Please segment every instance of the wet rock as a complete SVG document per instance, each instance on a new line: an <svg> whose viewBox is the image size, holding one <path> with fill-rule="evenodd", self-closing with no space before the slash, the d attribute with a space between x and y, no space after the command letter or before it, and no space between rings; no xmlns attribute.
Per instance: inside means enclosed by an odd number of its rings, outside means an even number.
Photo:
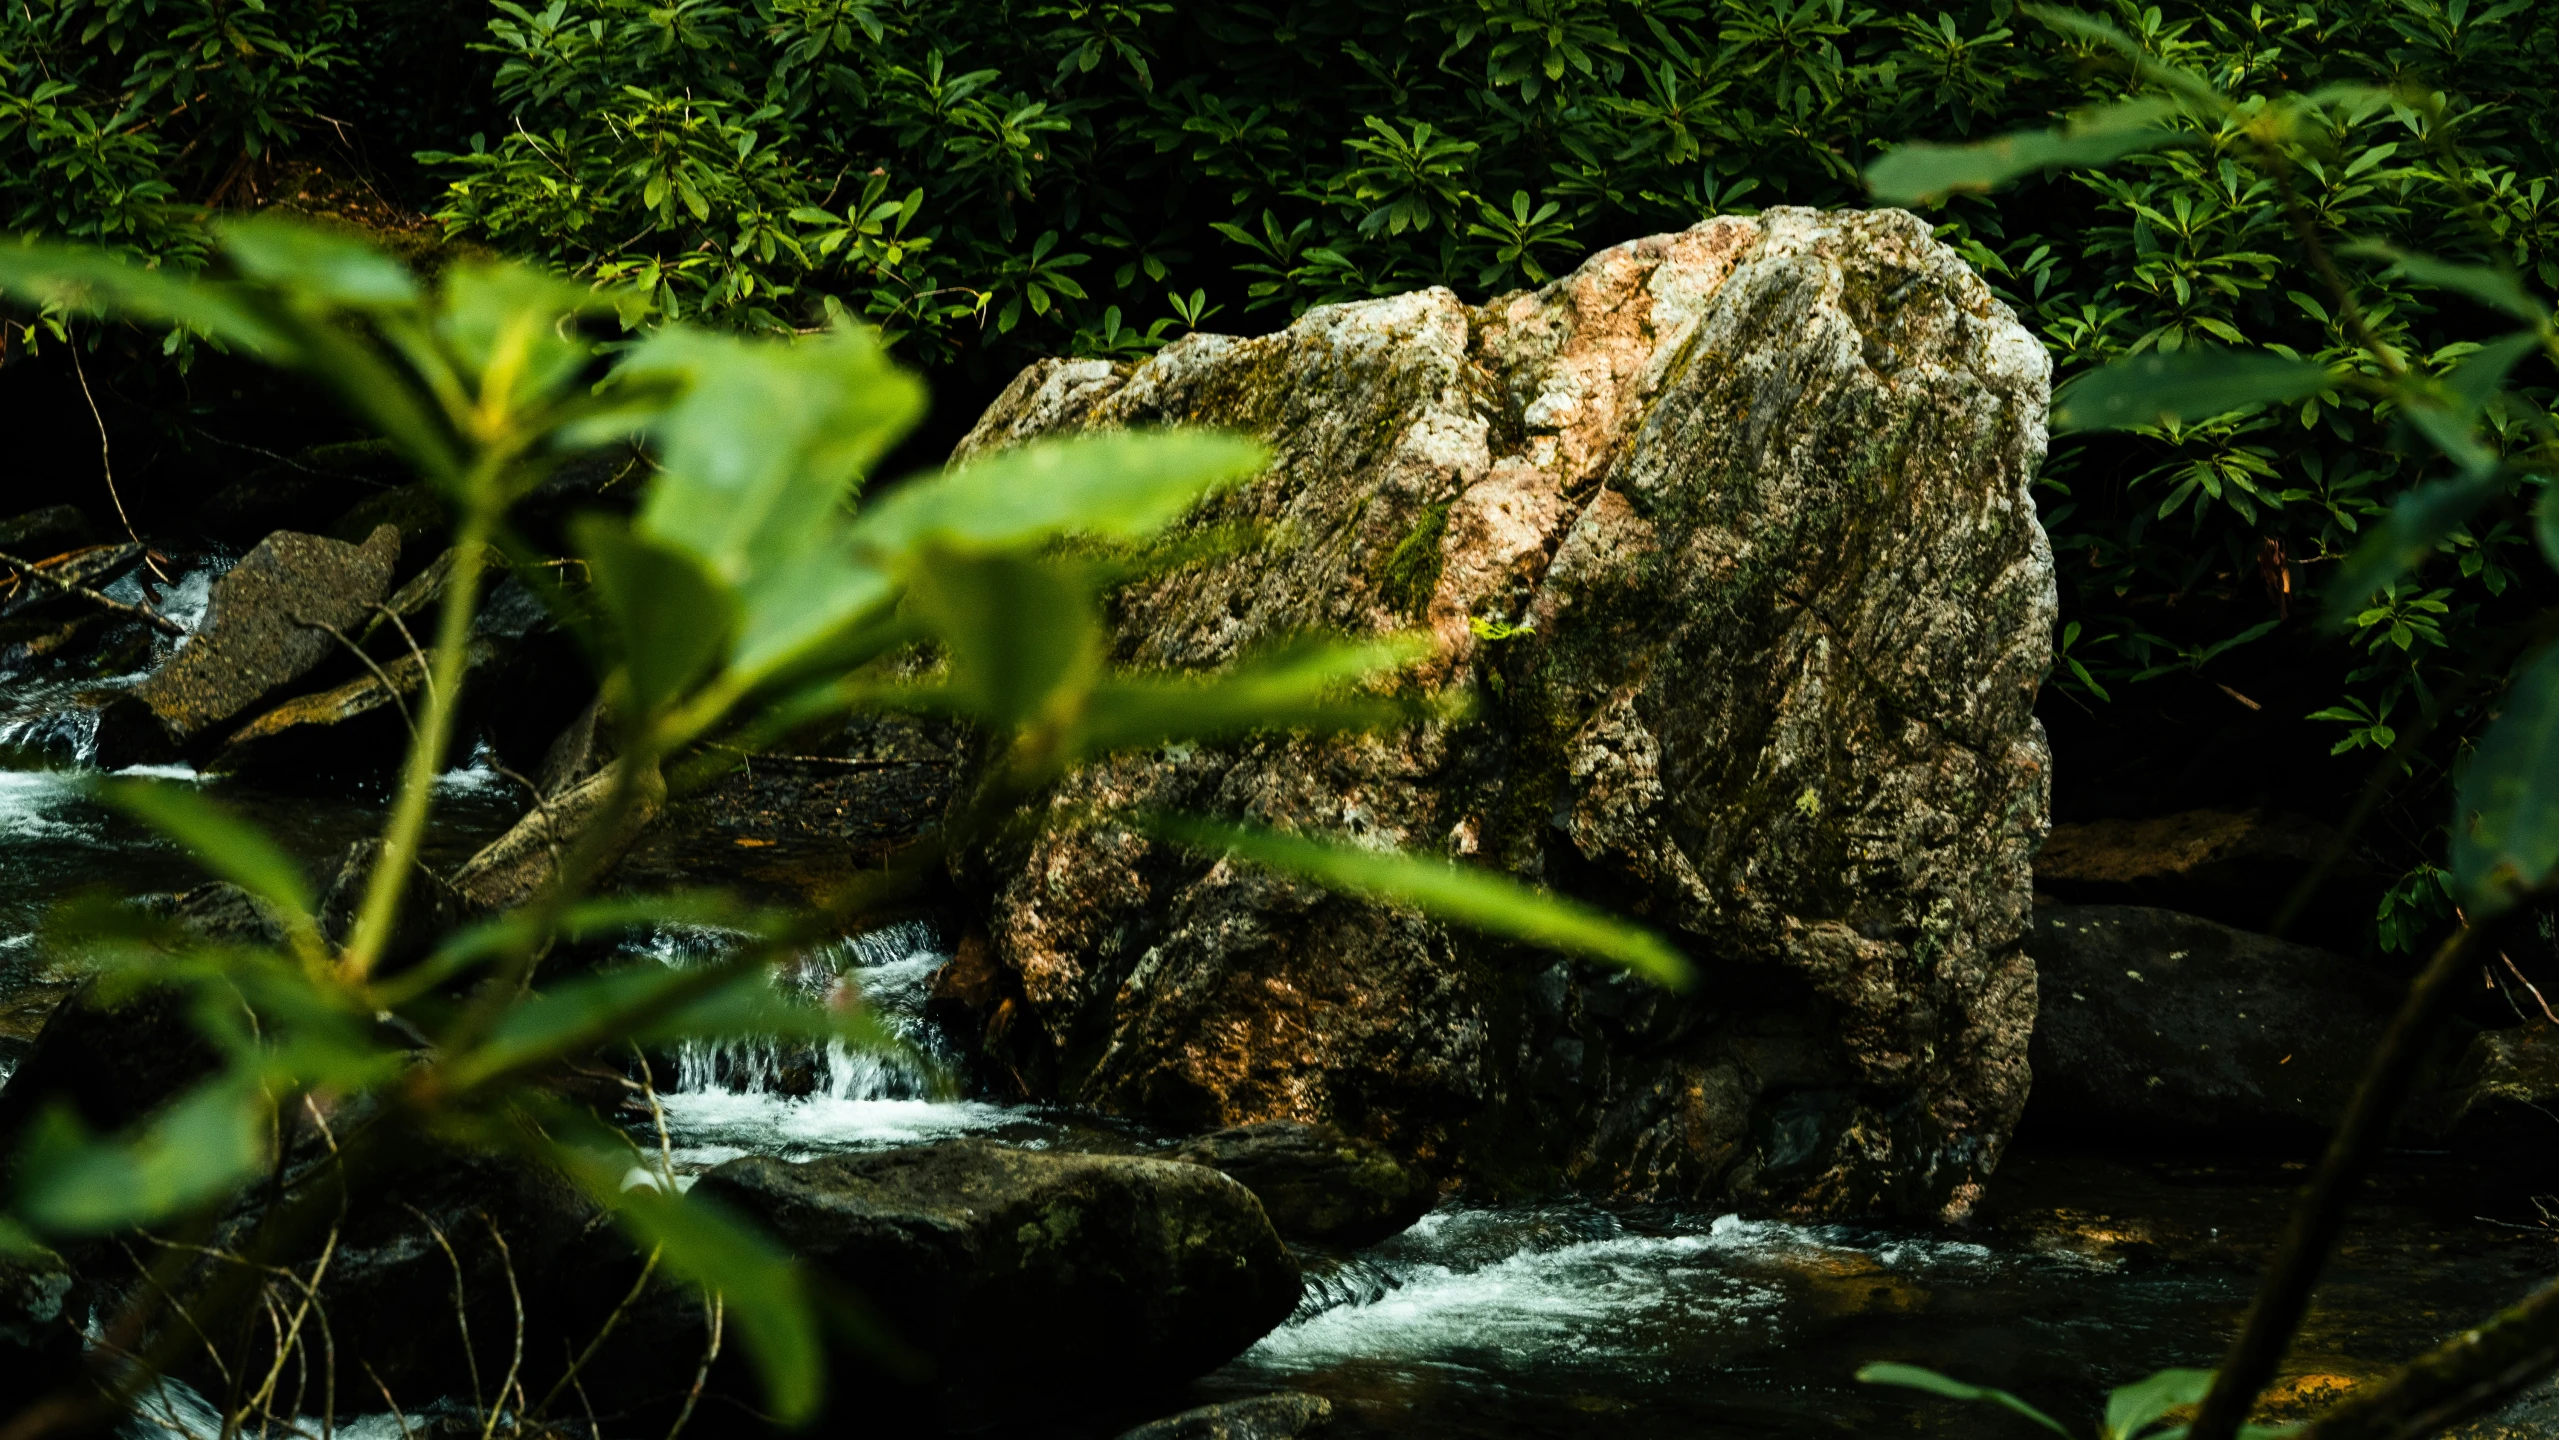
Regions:
<svg viewBox="0 0 2559 1440"><path fill-rule="evenodd" d="M556 797L545 797L514 826L473 855L452 877L452 889L472 911L511 909L531 898L556 877L559 861L592 825L611 823L614 831L602 851L597 873L608 872L661 814L665 801L664 779L653 769L641 776L618 817L609 816L616 771L609 769L593 775Z"/></svg>
<svg viewBox="0 0 2559 1440"><path fill-rule="evenodd" d="M213 585L205 622L149 679L99 713L98 763L109 768L163 761L218 733L217 726L278 695L341 648L340 636L360 624L387 589L399 546L398 533L385 526L359 547L291 531L270 535Z"/></svg>
<svg viewBox="0 0 2559 1440"><path fill-rule="evenodd" d="M340 774L350 769L385 768L398 764L413 733L414 710L427 668L422 657L403 657L333 689L284 701L232 732L201 769L212 775L252 774L290 768L299 779ZM476 642L466 651L465 676L486 667L496 654L486 642Z"/></svg>
<svg viewBox="0 0 2559 1440"><path fill-rule="evenodd" d="M2540 1019L2518 1028L2480 1033L2469 1042L2449 1081L2445 1106L2447 1139L2460 1150L2539 1177L2559 1170L2559 1027Z"/></svg>
<svg viewBox="0 0 2559 1440"><path fill-rule="evenodd" d="M2311 875L2328 866L2317 888L2287 928L2287 937L2359 952L2365 945L2375 907L2391 880L2333 829L2303 817L2260 809L2241 811L2194 811L2140 820L2108 820L2055 826L2033 864L2037 889L2067 903L2148 906L2181 911L2249 930L2268 930Z"/></svg>
<svg viewBox="0 0 2559 1440"><path fill-rule="evenodd" d="M761 1156L729 1162L700 1179L691 1195L744 1213L866 1303L885 1328L925 1360L931 1379L915 1397L930 1415L955 1427L1070 1410L1144 1387L1180 1382L1222 1364L1289 1316L1300 1295L1299 1271L1248 1191L1206 1168L1145 1158L1031 1152L962 1140L908 1151L826 1157L800 1165ZM857 1378L858 1357L844 1356L835 1366L842 1413L859 1415L896 1402L897 1381Z"/></svg>
<svg viewBox="0 0 2559 1440"><path fill-rule="evenodd" d="M449 881L421 862L412 862L411 877L400 906L399 917L379 963L394 971L424 954L471 915L471 906ZM350 938L384 844L376 837L352 844L321 898L316 918L324 936L331 944L343 946Z"/></svg>
<svg viewBox="0 0 2559 1440"><path fill-rule="evenodd" d="M2136 907L2040 906L2028 944L2036 963L2042 1005L2033 1040L2034 1092L2027 1111L2030 1133L2062 1141L2217 1143L2266 1141L2315 1146L2339 1118L2403 991L2399 982L2355 960L2174 912Z"/></svg>
<svg viewBox="0 0 2559 1440"><path fill-rule="evenodd" d="M635 844L617 872L617 881L643 889L711 885L782 904L812 904L857 876L876 869L892 854L940 822L964 771L962 746L952 726L894 717L864 718L812 743L745 758L710 784L670 801L663 821Z"/></svg>
<svg viewBox="0 0 2559 1440"><path fill-rule="evenodd" d="M34 550L53 551L90 540L93 532L85 515L77 507L67 504L58 504L0 519L0 550L27 559L40 558L27 552Z"/></svg>
<svg viewBox="0 0 2559 1440"><path fill-rule="evenodd" d="M1331 1401L1311 1393L1289 1391L1202 1407L1125 1431L1117 1440L1289 1440L1311 1433L1332 1417Z"/></svg>
<svg viewBox="0 0 2559 1440"><path fill-rule="evenodd" d="M1216 1169L1241 1183L1260 1200L1275 1229L1286 1238L1352 1246L1374 1243L1409 1227L1436 1204L1439 1188L1425 1175L1396 1161L1382 1146L1346 1137L1334 1128L1277 1121L1227 1129L1194 1139L1172 1153L1172 1158Z"/></svg>
<svg viewBox="0 0 2559 1440"><path fill-rule="evenodd" d="M214 491L196 512L196 524L208 534L243 544L278 530L321 532L349 508L405 482L408 468L388 441L367 440L319 445L259 467ZM355 539L371 533L369 525Z"/></svg>
<svg viewBox="0 0 2559 1440"><path fill-rule="evenodd" d="M22 1399L47 1392L80 1373L83 1341L79 1317L69 1303L76 1280L68 1263L53 1251L40 1249L0 1254L0 1393Z"/></svg>
<svg viewBox="0 0 2559 1440"><path fill-rule="evenodd" d="M1912 216L1776 210L1612 247L1551 286L1470 309L1444 289L1315 310L1274 336L1188 336L1132 370L1076 360L1026 370L957 450L961 461L1053 431L1188 421L1239 428L1273 447L1270 472L1200 507L1187 526L1270 526L1295 540L1132 583L1114 599L1117 653L1138 665L1208 670L1297 630L1429 631L1437 650L1420 675L1478 701L1474 721L1322 743L1284 737L1120 758L1059 788L1059 809L1165 806L1361 838L1496 868L1652 921L1704 965L1691 1000L1119 832L1060 827L965 868L996 950L1051 1044L1062 1098L1193 1130L1280 1118L1325 1123L1461 1169L1560 1178L1617 1195L1827 1211L1963 1212L1990 1171L2025 1100L2034 975L2021 943L2046 807L2047 751L2032 713L2055 607L2050 556L2027 487L2043 452L2048 360L2012 314Z"/></svg>
<svg viewBox="0 0 2559 1440"><path fill-rule="evenodd" d="M139 1120L217 1068L217 1056L198 1033L183 998L166 991L149 991L113 1007L99 999L93 985L86 985L51 1011L22 1062L0 1088L0 1167L13 1167L30 1126L49 1105L65 1104L95 1132L110 1132Z"/></svg>

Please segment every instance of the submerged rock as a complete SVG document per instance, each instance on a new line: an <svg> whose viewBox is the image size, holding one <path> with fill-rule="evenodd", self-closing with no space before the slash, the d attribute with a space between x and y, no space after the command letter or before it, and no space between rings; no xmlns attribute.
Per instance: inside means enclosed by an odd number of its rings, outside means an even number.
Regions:
<svg viewBox="0 0 2559 1440"><path fill-rule="evenodd" d="M864 1302L883 1328L920 1358L929 1377L915 1398L931 1420L961 1428L1006 1418L1053 1414L1201 1374L1231 1358L1287 1318L1300 1298L1300 1273L1249 1191L1201 1166L1145 1158L1033 1152L959 1140L914 1150L826 1157L800 1165L764 1156L730 1161L699 1180L691 1195L746 1215ZM839 1359L834 1390L842 1415L875 1413L903 1405L898 1378L858 1376L858 1356Z"/></svg>
<svg viewBox="0 0 2559 1440"><path fill-rule="evenodd" d="M2446 1138L2458 1149L2528 1174L2543 1176L2559 1169L2559 1027L2543 1020L2515 1028L2478 1034L2470 1042L2454 1070L2446 1094Z"/></svg>
<svg viewBox="0 0 2559 1440"><path fill-rule="evenodd" d="M1323 1424L1333 1414L1330 1400L1304 1392L1288 1391L1202 1407L1137 1427L1122 1434L1117 1440L1293 1440Z"/></svg>
<svg viewBox="0 0 2559 1440"><path fill-rule="evenodd" d="M292 531L271 534L214 583L203 624L149 679L99 713L97 763L109 768L168 760L299 680L343 648L341 638L362 622L387 589L399 548L398 531L382 526L361 547Z"/></svg>
<svg viewBox="0 0 2559 1440"><path fill-rule="evenodd" d="M969 868L998 963L1012 973L1064 1098L1193 1130L1281 1118L1323 1123L1488 1174L1533 1172L1628 1196L1748 1202L1800 1211L1964 1212L2025 1102L2035 981L2020 943L2046 807L2047 751L2032 712L2055 607L2050 555L2027 488L2043 453L2049 361L2008 309L1913 216L1776 210L1612 247L1547 288L1469 308L1443 289L1314 310L1278 335L1186 337L1138 367L1054 360L1025 371L959 447L961 461L1055 431L1179 422L1233 426L1272 446L1272 470L1198 509L1188 526L1265 526L1287 541L1133 582L1114 601L1118 655L1140 665L1206 670L1310 626L1369 633L1424 627L1437 645L1420 676L1474 698L1475 719L1329 743L1282 737L1117 759L1059 788L1057 809L1160 805L1357 838L1496 868L1649 920L1701 962L1703 982L1689 999L1120 832L1060 828Z"/></svg>
<svg viewBox="0 0 2559 1440"><path fill-rule="evenodd" d="M2033 863L2037 889L2072 904L2149 906L2181 911L2245 929L2266 930L2291 906L2301 885L2319 875L2318 886L2287 927L2287 936L2359 951L2369 931L2374 908L2390 879L2333 829L2304 817L2263 810L2202 810L2144 819L2056 825Z"/></svg>
<svg viewBox="0 0 2559 1440"><path fill-rule="evenodd" d="M1172 1158L1214 1168L1251 1190L1283 1237L1352 1246L1370 1244L1408 1228L1437 1203L1438 1189L1428 1176L1399 1163L1379 1145L1347 1137L1332 1127L1273 1121L1219 1131L1194 1139L1174 1152Z"/></svg>
<svg viewBox="0 0 2559 1440"><path fill-rule="evenodd" d="M2343 1111L2403 991L2401 983L2355 960L2171 911L2119 906L2039 907L2028 944L2037 965L2042 1007L2033 1042L2034 1090L2027 1117L2033 1133L2060 1140L2141 1140L2187 1144L2274 1140L2309 1145L2324 1138Z"/></svg>

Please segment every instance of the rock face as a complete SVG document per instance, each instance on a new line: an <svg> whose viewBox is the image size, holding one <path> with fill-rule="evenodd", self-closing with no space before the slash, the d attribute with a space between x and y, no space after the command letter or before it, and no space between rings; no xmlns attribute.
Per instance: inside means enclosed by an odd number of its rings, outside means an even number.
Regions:
<svg viewBox="0 0 2559 1440"><path fill-rule="evenodd" d="M1300 1297L1299 1271L1248 1191L1206 1168L1151 1159L1028 1152L962 1140L914 1150L825 1158L800 1165L761 1156L731 1161L700 1179L691 1194L740 1211L865 1301L889 1332L926 1362L928 1417L959 1428L1003 1418L1052 1413L1154 1384L1177 1383L1222 1364L1287 1317ZM851 1413L869 1414L893 1400L885 1387L839 1375L834 1389Z"/></svg>
<svg viewBox="0 0 2559 1440"><path fill-rule="evenodd" d="M2204 810L2151 818L2056 825L2034 863L2037 890L2072 904L2143 905L2182 911L2245 929L2266 930L2292 902L2300 886L2327 865L2316 890L2287 927L2286 937L2360 951L2376 904L2391 880L2333 830L2308 818L2265 810L2229 811Z"/></svg>
<svg viewBox="0 0 2559 1440"><path fill-rule="evenodd" d="M271 534L214 584L204 623L156 672L100 715L98 762L109 767L168 759L210 732L311 671L342 647L328 631L352 632L387 590L399 551L399 531L384 525L361 546L293 532Z"/></svg>
<svg viewBox="0 0 2559 1440"><path fill-rule="evenodd" d="M2559 1169L2559 1027L2559 1026L2539 1020L2514 1029L2481 1033L2471 1040L2451 1078L2446 1099L2446 1137L2458 1148L2529 1174L2544 1176Z"/></svg>
<svg viewBox="0 0 2559 1440"><path fill-rule="evenodd" d="M1219 1131L1193 1140L1174 1153L1173 1158L1216 1169L1253 1191L1278 1233L1287 1238L1356 1246L1380 1241L1407 1228L1433 1208L1439 1193L1428 1177L1402 1165L1375 1144L1346 1137L1332 1127L1273 1121Z"/></svg>
<svg viewBox="0 0 2559 1440"><path fill-rule="evenodd" d="M2035 1083L2028 1124L2037 1133L2059 1139L2144 1139L2196 1143L2274 1140L2316 1145L2343 1111L2403 991L2400 983L2354 960L2167 910L2106 906L2038 908L2029 942L2043 999L2032 1048Z"/></svg>
<svg viewBox="0 0 2559 1440"><path fill-rule="evenodd" d="M2019 944L2046 807L2047 753L2031 712L2055 605L2049 552L2026 487L2043 452L2049 362L2008 310L1912 216L1778 210L1610 248L1553 285L1470 309L1444 289L1315 310L1276 336L1188 336L1139 367L1048 361L1021 374L958 450L962 460L1054 431L1183 422L1238 428L1273 446L1272 470L1200 509L1189 524L1270 526L1274 544L1130 585L1114 601L1119 659L1201 669L1308 626L1370 633L1424 627L1437 645L1423 678L1473 696L1473 720L1339 743L1285 738L1124 758L1064 786L1056 804L1175 806L1463 858L1638 914L1671 933L1704 968L1687 999L1115 832L1061 832L973 871L994 952L1039 1024L1010 1026L1008 1044L1046 1053L1065 1097L1194 1129L1281 1118L1324 1123L1490 1174L1514 1167L1629 1196L1730 1199L1799 1211L1963 1212L1993 1165L2025 1098L2035 976Z"/></svg>

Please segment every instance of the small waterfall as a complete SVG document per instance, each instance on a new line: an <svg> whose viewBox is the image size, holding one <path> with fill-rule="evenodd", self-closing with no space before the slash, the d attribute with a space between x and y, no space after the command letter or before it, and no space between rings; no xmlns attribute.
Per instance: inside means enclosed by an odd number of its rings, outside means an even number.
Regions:
<svg viewBox="0 0 2559 1440"><path fill-rule="evenodd" d="M687 1041L678 1046L674 1094L721 1092L843 1101L932 1099L947 1091L953 1056L923 1014L934 975L949 958L932 928L923 922L906 922L822 946L784 970L781 980L817 1002L831 1001L847 986L906 1050L902 1052L857 1051L835 1041L821 1048L763 1040ZM692 953L717 942L708 936L688 937Z"/></svg>

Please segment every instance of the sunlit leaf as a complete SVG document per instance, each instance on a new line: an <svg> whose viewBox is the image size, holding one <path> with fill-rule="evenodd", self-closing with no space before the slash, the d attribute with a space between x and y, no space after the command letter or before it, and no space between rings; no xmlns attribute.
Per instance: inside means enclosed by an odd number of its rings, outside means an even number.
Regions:
<svg viewBox="0 0 2559 1440"><path fill-rule="evenodd" d="M2132 1440L2170 1410L2199 1403L2211 1387L2215 1372L2207 1369L2165 1368L2134 1384L2118 1387L2110 1392L2101 1432L2103 1440Z"/></svg>
<svg viewBox="0 0 2559 1440"><path fill-rule="evenodd" d="M2247 405L2297 400L2327 388L2334 382L2324 366L2271 354L2192 347L2174 352L2151 351L2114 362L2075 381L2055 397L2051 420L2055 431L2092 430L2189 421L2216 415Z"/></svg>
<svg viewBox="0 0 2559 1440"><path fill-rule="evenodd" d="M287 288L297 294L362 309L415 305L423 296L405 266L349 231L266 214L226 220L217 227L222 249L244 276Z"/></svg>
<svg viewBox="0 0 2559 1440"><path fill-rule="evenodd" d="M2551 316L2549 306L2525 290L2519 277L2509 270L2498 267L2444 261L2383 242L2365 241L2344 247L2344 253L2389 261L2404 276L2417 283L2460 293L2485 306L2537 325Z"/></svg>
<svg viewBox="0 0 2559 1440"><path fill-rule="evenodd" d="M2456 889L2474 923L2515 904L2521 893L2545 883L2559 864L2559 649L2546 648L2520 670L2474 753L2460 783L2451 830L2450 867Z"/></svg>
<svg viewBox="0 0 2559 1440"><path fill-rule="evenodd" d="M83 311L187 328L281 363L292 363L296 347L264 317L225 286L120 260L96 250L27 242L0 245L0 293Z"/></svg>
<svg viewBox="0 0 2559 1440"><path fill-rule="evenodd" d="M1955 145L1915 142L1892 149L1869 166L1864 178L1876 201L1886 204L1935 203L1954 193L1985 193L2019 176L2052 168L2104 165L2131 153L2189 142L2194 138L2158 125L2175 111L2173 105L2146 97L2109 106L2079 117L2068 127L2016 132L1973 144Z"/></svg>
<svg viewBox="0 0 2559 1440"><path fill-rule="evenodd" d="M1117 432L1038 442L993 456L937 478L907 482L868 509L855 525L855 543L884 555L906 554L928 539L971 548L1014 546L1065 533L1136 539L1173 520L1208 493L1250 477L1267 464L1267 451L1247 439L1205 431L1178 430L1165 432Z"/></svg>
<svg viewBox="0 0 2559 1440"><path fill-rule="evenodd" d="M635 713L646 714L677 697L715 666L725 648L737 608L730 591L708 574L691 554L634 533L617 518L586 514L572 523L572 539L590 566L596 596L612 622Z"/></svg>
<svg viewBox="0 0 2559 1440"><path fill-rule="evenodd" d="M513 263L458 264L444 276L434 331L479 385L478 405L484 410L521 410L541 402L577 378L593 360L594 348L578 331L576 322L583 316L612 313L611 296L570 283L532 267Z"/></svg>
<svg viewBox="0 0 2559 1440"><path fill-rule="evenodd" d="M55 1109L39 1120L19 1167L17 1213L44 1230L67 1234L99 1234L157 1223L217 1200L260 1171L268 1159L270 1132L268 1103L255 1073L229 1072L195 1088L129 1134L104 1140L93 1139L69 1112Z"/></svg>
<svg viewBox="0 0 2559 1440"><path fill-rule="evenodd" d="M1544 948L1617 964L1674 990L1686 987L1693 974L1688 960L1657 934L1590 906L1531 887L1493 871L1407 855L1309 839L1268 830L1171 815L1149 815L1134 821L1139 829L1201 851L1223 851L1268 868L1362 898L1410 906L1434 917Z"/></svg>
<svg viewBox="0 0 2559 1440"><path fill-rule="evenodd" d="M2069 1436L2069 1430L2051 1417L2017 1396L2007 1391L1967 1384L1922 1367L1889 1362L1868 1364L1857 1371L1856 1378L1864 1383L1902 1386L1953 1399L1998 1404L2058 1434Z"/></svg>
<svg viewBox="0 0 2559 1440"><path fill-rule="evenodd" d="M2347 624L2375 592L2397 580L2433 555L2453 532L2503 489L2503 481L2494 470L2417 487L2398 496L2384 522L2372 528L2345 561L2326 593L2325 618L2333 627Z"/></svg>

